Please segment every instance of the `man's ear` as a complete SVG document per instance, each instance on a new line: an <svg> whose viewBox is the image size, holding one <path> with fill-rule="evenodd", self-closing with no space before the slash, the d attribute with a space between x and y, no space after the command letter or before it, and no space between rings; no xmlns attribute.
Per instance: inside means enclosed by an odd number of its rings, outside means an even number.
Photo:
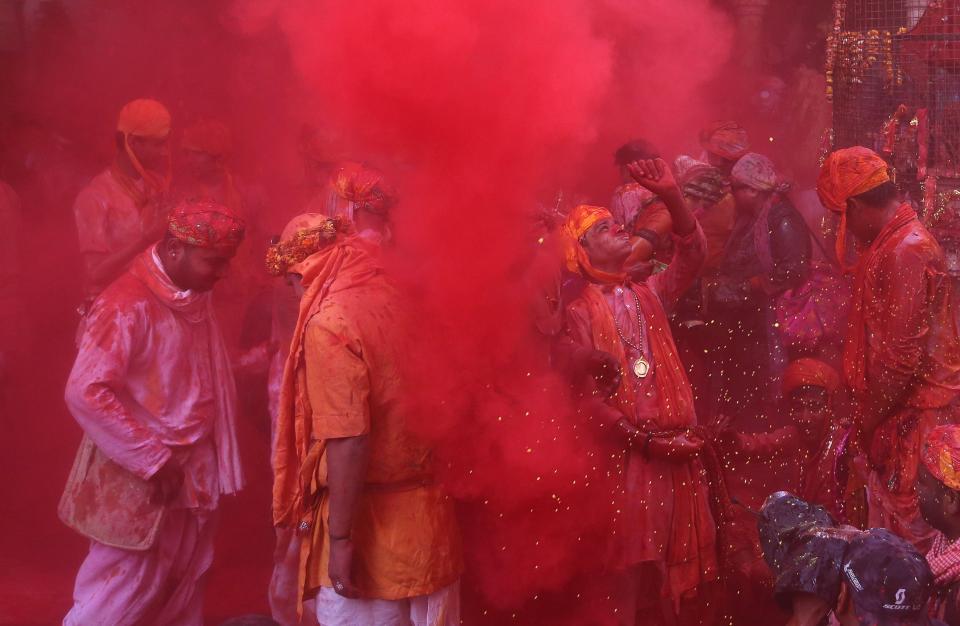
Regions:
<svg viewBox="0 0 960 626"><path fill-rule="evenodd" d="M182 255L185 250L185 246L183 242L175 237L168 236L163 238L160 243L160 249L164 251L168 255L172 257L177 257Z"/></svg>

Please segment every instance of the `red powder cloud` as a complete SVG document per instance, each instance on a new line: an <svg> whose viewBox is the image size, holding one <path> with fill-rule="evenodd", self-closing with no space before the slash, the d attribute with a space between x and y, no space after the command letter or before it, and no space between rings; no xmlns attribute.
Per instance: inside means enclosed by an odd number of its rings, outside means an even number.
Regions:
<svg viewBox="0 0 960 626"><path fill-rule="evenodd" d="M421 316L416 351L409 356L422 421L414 426L435 442L444 481L464 505L465 538L471 569L466 580L480 591L483 606L498 609L530 608L542 592L561 589L577 576L598 569L614 496L606 473L611 449L594 423L575 414L566 383L549 370L543 338L536 335L531 312L534 293L523 272L532 247L528 216L541 190L564 181L583 181L588 157L603 149L602 169L609 170L609 143L643 133L665 146L688 145L709 113L700 91L726 61L731 38L728 23L706 0L587 1L583 0L375 0L321 3L299 0L272 4L244 0L233 6L241 24L252 31L276 20L287 36L292 56L316 107L315 121L337 131L358 157L400 165L402 201L395 214L397 243L389 262L415 295Z"/></svg>

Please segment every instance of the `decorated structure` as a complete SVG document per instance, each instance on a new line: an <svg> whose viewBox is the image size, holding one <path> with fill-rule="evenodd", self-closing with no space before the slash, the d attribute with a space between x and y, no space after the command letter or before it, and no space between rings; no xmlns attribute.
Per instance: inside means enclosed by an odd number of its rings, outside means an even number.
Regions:
<svg viewBox="0 0 960 626"><path fill-rule="evenodd" d="M924 220L944 245L955 278L960 278L960 0L834 0L834 26L827 45L827 96L833 103L833 133L825 149L863 145L882 153L894 168L896 184L911 198Z"/></svg>

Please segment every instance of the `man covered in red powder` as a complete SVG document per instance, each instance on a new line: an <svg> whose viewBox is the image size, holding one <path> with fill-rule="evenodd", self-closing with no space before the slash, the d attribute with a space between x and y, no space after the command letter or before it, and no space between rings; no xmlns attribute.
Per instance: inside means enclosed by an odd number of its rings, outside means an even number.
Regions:
<svg viewBox="0 0 960 626"><path fill-rule="evenodd" d="M804 501L822 506L837 520L847 521L845 501L846 483L849 476L848 460L850 423L836 416L837 394L841 385L840 377L834 368L822 361L810 358L800 358L790 363L783 375L783 405L790 417L789 425L769 433L753 434L738 433L724 446L751 457L775 458L784 463L790 471L785 484L779 489L794 492ZM718 420L721 440L727 439L723 431L730 421L725 417Z"/></svg>
<svg viewBox="0 0 960 626"><path fill-rule="evenodd" d="M841 214L837 243L837 259L845 259L845 236L848 228L863 249L857 267L847 336L843 356L844 374L855 401L855 416L869 460L869 525L886 527L926 550L934 533L919 513L916 490L921 440L935 425L957 422L960 385L960 343L956 320L949 309L950 285L942 250L909 205L901 202L884 160L868 148L854 147L833 152L824 163L818 182L818 193L826 207Z"/></svg>
<svg viewBox="0 0 960 626"><path fill-rule="evenodd" d="M83 258L87 293L91 300L124 271L134 258L162 237L166 226L166 202L171 176L168 140L171 128L171 116L162 103L148 99L137 99L126 104L119 114L116 136L117 153L113 163L103 172L94 178L77 196L74 207L80 250Z"/></svg>
<svg viewBox="0 0 960 626"><path fill-rule="evenodd" d="M92 306L65 393L67 406L86 433L60 505L61 518L71 527L92 539L89 553L77 575L73 607L63 622L68 625L203 624L203 581L212 561L219 496L236 492L244 486L235 433L235 387L227 352L212 312L210 290L224 274L244 235L243 223L224 206L203 202L180 204L171 214L167 233L161 241L135 258L126 272L102 293Z"/></svg>
<svg viewBox="0 0 960 626"><path fill-rule="evenodd" d="M691 284L702 267L706 252L706 241L667 165L659 159L633 163L628 167L636 180L662 199L671 213L675 254L669 268L642 283L633 283L623 267L631 251L630 236L605 208L582 205L572 210L561 230L566 268L588 281L579 296L568 305L567 332L576 344L613 355L623 371L619 387L609 400L619 418L613 426L622 434L623 449L612 453L622 480L623 501L616 525L615 568L622 570L619 613L626 624L709 623L710 589L718 579L716 533L703 466L696 457L704 442L690 432L696 423L692 391L672 338L667 312Z"/></svg>
<svg viewBox="0 0 960 626"><path fill-rule="evenodd" d="M365 624L413 624L417 626L454 626L460 623L459 595L462 555L453 505L434 481L431 451L408 429L411 408L402 370L408 322L400 294L380 267L374 247L354 234L349 220L310 213L293 219L282 240L268 251L267 267L273 275L287 277L303 294L282 384L273 464L275 475L273 505L275 525L298 528L301 534L299 594L316 596L317 622L326 626Z"/></svg>

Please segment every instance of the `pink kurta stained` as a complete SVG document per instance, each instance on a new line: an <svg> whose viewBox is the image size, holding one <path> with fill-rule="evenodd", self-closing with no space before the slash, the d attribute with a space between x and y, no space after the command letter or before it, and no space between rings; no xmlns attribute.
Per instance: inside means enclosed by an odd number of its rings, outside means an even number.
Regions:
<svg viewBox="0 0 960 626"><path fill-rule="evenodd" d="M184 470L184 482L179 494L169 505L155 544L146 551L121 550L94 541L76 581L74 608L65 620L67 624L200 623L202 580L213 558L213 521L220 494L234 493L243 486L235 432L235 387L225 347L213 315L209 293L180 292L167 277L154 247L134 259L130 269L101 294L91 309L65 395L71 413L95 445L113 461L140 478L150 479L172 456Z"/></svg>

